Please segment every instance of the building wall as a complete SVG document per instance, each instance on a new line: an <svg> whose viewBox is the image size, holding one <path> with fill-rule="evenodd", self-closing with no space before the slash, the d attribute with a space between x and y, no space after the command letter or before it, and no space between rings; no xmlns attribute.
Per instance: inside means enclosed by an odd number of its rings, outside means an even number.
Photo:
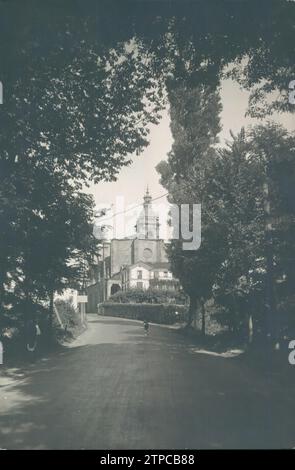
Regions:
<svg viewBox="0 0 295 470"><path fill-rule="evenodd" d="M111 276L120 271L122 265L130 265L140 261L155 263L156 262L168 262L164 240L133 239L127 239L119 240L115 239L111 241L111 246L110 250L111 254Z"/></svg>
<svg viewBox="0 0 295 470"><path fill-rule="evenodd" d="M148 269L143 266L135 266L133 267L127 267L123 270L121 274L122 284L122 289L125 290L131 288L141 288L146 289L150 287L150 280L158 281L155 285L161 285L161 281L167 281L169 286L169 281L173 280L172 272L167 269L160 269L152 270ZM171 284L171 289L175 287L175 286Z"/></svg>
<svg viewBox="0 0 295 470"><path fill-rule="evenodd" d="M150 275L150 271L147 269L141 266L136 266L132 268L129 268L129 288L137 288L139 287L143 289L147 289L149 286ZM141 273L141 277L137 276L140 271Z"/></svg>
<svg viewBox="0 0 295 470"><path fill-rule="evenodd" d="M111 243L109 242L103 242L102 251L102 258L103 260L108 257L110 256L111 247Z"/></svg>
<svg viewBox="0 0 295 470"><path fill-rule="evenodd" d="M128 279L112 279L113 275L120 272L123 265L129 266L140 261L149 263L168 262L164 240L156 239L114 239L110 242L105 242L103 249L100 273L97 279L93 279L94 284L87 288L88 298L87 312L97 312L97 305L107 299L111 294L112 285L117 284L124 290L130 288L134 288L139 287L138 283L142 283L141 287L145 289L149 287L149 282L150 278L154 278L153 274L145 268L135 267L131 270L127 269ZM168 270L168 276L165 276L164 270L159 270L158 279L171 279L172 275ZM140 268L143 272L143 279L137 279L137 272Z"/></svg>
<svg viewBox="0 0 295 470"><path fill-rule="evenodd" d="M159 262L164 262L168 261L167 254L166 255L165 245L163 240L134 239L132 247L132 264L136 263L140 261L148 262L152 263Z"/></svg>
<svg viewBox="0 0 295 470"><path fill-rule="evenodd" d="M120 271L122 265L128 265L132 264L131 248L133 241L132 239L124 239L120 240L114 239L111 242L111 276L116 273Z"/></svg>
<svg viewBox="0 0 295 470"><path fill-rule="evenodd" d="M162 280L169 279L173 279L173 275L172 272L167 269L156 269L151 272L151 279L157 279Z"/></svg>
<svg viewBox="0 0 295 470"><path fill-rule="evenodd" d="M98 312L98 307L97 309L98 304L103 302L105 300L104 289L104 280L101 280L101 281L87 287L87 291L88 299L86 309L87 313L94 313Z"/></svg>

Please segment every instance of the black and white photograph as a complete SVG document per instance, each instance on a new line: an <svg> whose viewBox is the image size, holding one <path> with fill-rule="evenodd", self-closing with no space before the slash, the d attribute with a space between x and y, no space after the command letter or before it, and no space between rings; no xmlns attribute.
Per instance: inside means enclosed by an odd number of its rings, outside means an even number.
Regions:
<svg viewBox="0 0 295 470"><path fill-rule="evenodd" d="M15 451L30 451L31 463L37 455L46 463L47 451L78 451L77 460L91 453L97 465L119 465L134 469L144 464L195 465L204 450L220 455L219 450L295 450L295 1L283 0L0 0L0 463Z"/></svg>

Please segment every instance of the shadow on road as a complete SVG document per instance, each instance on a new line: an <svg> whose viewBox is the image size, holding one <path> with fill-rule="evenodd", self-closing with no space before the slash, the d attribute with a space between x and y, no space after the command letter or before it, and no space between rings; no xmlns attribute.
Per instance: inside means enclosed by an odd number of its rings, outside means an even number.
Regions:
<svg viewBox="0 0 295 470"><path fill-rule="evenodd" d="M293 390L287 390L252 371L235 360L192 354L190 343L171 330L152 326L149 336L145 337L142 326L134 323L100 319L90 326L90 330L69 348L64 348L45 359L40 360L30 365L3 370L0 378L1 392L0 412L1 416L0 447L10 449L77 449L152 448L156 449L203 448L289 448L295 446Z"/></svg>

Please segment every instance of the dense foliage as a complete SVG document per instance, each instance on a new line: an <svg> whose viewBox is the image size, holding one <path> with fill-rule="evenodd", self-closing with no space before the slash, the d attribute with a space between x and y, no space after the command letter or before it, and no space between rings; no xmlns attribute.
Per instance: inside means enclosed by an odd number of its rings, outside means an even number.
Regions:
<svg viewBox="0 0 295 470"><path fill-rule="evenodd" d="M53 306L53 293L73 284L80 285L85 274L85 261L93 256L95 248L91 233L93 218L93 201L83 191L83 185L94 182L114 180L122 167L130 162L133 154L140 153L148 143L149 124L158 122L161 109L168 101L171 105L172 131L176 140L169 161L172 167L162 172L163 183L173 195L172 200L191 202L186 197L205 196L207 183L220 124L217 118L220 108L216 92L222 78L228 75L251 91L249 111L251 115L264 115L274 110L295 111L288 99L288 84L294 77L293 53L295 8L293 2L281 1L243 2L175 2L107 1L44 2L15 0L10 2L0 1L0 76L4 90L4 103L0 108L0 302L1 314L18 307L29 315L34 309L33 305L49 299ZM204 301L210 294L215 272L225 254L218 248L218 240L228 239L228 228L217 219L214 226L207 218L203 232L203 248L197 255L204 272L199 277L193 259L186 255L175 260L175 270L183 272L183 284L194 299L190 280L196 275L199 291L196 296ZM291 216L292 194L284 189L292 187L293 162L291 156L289 161L272 161L279 180L275 181L273 169L269 168L272 185L281 188L279 203L272 206L284 220L275 231L281 241L279 253L275 253L282 282L281 287L289 292L292 276L292 263L286 261L293 238ZM183 196L177 197L172 185L182 192L181 181L190 182L192 192L184 189ZM288 156L289 137L281 136L281 151ZM265 140L262 131L254 139L258 150ZM211 203L208 197L203 200L211 217ZM197 181L200 186L197 192L192 191ZM227 259L233 268L235 263L229 255ZM195 134L195 120L200 132ZM210 251L211 263L206 262Z"/></svg>
<svg viewBox="0 0 295 470"><path fill-rule="evenodd" d="M195 251L183 251L182 240L172 242L169 252L173 270L190 297L190 323L198 306L205 321L204 306L206 300L213 297L222 308L220 320L236 333L247 336L249 323L256 336L269 336L276 342L294 326L294 252L295 248L294 231L295 136L279 125L271 122L254 126L247 131L243 130L236 136L232 134L230 142L223 148L208 141L207 147L197 152L194 142L206 135L206 123L196 121L194 109L187 113L181 99L172 101L172 112L178 124L171 125L175 142L167 163L162 162L158 167L163 185L168 189L172 203L202 203L202 241L200 249ZM184 153L189 164L179 171L173 162L178 161L180 166ZM204 101L203 113L212 106L212 102ZM212 116L207 114L207 124L212 129ZM202 94L204 90L196 89L195 94ZM184 92L182 88L178 93L181 98ZM215 118L218 119L217 108Z"/></svg>
<svg viewBox="0 0 295 470"><path fill-rule="evenodd" d="M181 291L171 291L164 289L164 290L149 288L147 289L131 288L125 291L119 291L113 295L109 298L109 302L130 303L161 303L166 304L170 303L179 304L186 304L186 295Z"/></svg>

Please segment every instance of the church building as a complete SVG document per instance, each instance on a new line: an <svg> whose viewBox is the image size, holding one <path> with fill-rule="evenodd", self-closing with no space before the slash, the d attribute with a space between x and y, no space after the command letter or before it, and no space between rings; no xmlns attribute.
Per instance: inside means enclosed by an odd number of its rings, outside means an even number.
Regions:
<svg viewBox="0 0 295 470"><path fill-rule="evenodd" d="M174 290L178 289L178 281L173 277L168 260L166 252L166 242L158 236L160 227L159 218L152 206L152 198L147 188L143 201L143 207L135 226L135 233L133 237L121 239L114 239L103 242L101 257L95 266L92 267L92 276L87 289L88 297L88 311L96 311L98 304L106 300L112 295L120 290L126 290L132 288L138 288L145 289L152 287L157 289Z"/></svg>

